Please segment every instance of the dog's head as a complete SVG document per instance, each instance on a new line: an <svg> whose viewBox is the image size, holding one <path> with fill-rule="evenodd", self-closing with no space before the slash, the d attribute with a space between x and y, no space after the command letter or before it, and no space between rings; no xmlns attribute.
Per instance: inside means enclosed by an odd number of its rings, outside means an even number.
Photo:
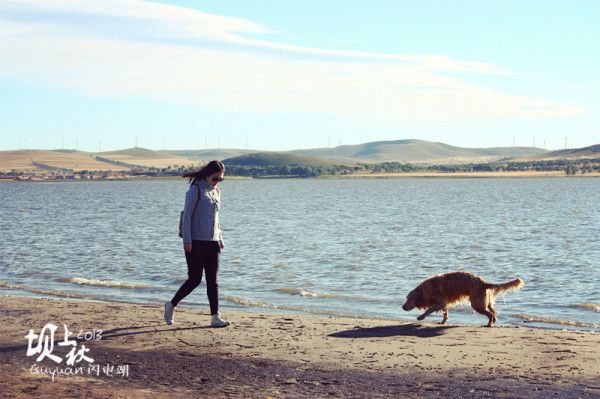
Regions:
<svg viewBox="0 0 600 399"><path fill-rule="evenodd" d="M415 308L416 307L419 300L420 293L416 290L412 290L407 296L406 301L402 307L405 311L409 311Z"/></svg>

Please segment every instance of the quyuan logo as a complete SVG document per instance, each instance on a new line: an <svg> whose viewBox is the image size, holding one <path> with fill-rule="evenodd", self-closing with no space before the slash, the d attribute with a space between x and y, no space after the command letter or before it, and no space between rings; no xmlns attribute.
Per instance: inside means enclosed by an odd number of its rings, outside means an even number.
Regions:
<svg viewBox="0 0 600 399"><path fill-rule="evenodd" d="M63 339L57 343L57 347L63 347L70 348L63 358L54 352L55 346L55 338L58 327L52 323L47 323L37 335L32 328L25 337L28 341L27 356L28 357L37 355L36 362L30 368L31 374L44 374L51 375L53 382L57 375L81 375L85 374L90 375L94 374L98 376L101 374L109 376L128 376L129 372L129 365L114 365L108 364L101 366L97 364L93 364L94 360L90 355L90 349L85 344L77 345L82 341L88 342L93 341L99 341L102 337L102 330L83 331L81 329L75 337L73 332L69 331L67 325L63 324L64 332ZM42 366L38 364L46 358L60 365L66 357L66 367L53 366L55 367Z"/></svg>

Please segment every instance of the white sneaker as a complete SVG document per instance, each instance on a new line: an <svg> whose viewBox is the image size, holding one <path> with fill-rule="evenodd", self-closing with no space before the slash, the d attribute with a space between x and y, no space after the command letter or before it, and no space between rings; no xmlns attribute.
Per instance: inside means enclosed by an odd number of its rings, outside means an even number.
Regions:
<svg viewBox="0 0 600 399"><path fill-rule="evenodd" d="M212 315L211 322L211 327L219 328L221 327L225 327L231 324L230 323L230 322L221 318L219 313Z"/></svg>
<svg viewBox="0 0 600 399"><path fill-rule="evenodd" d="M169 325L173 325L173 317L174 307L171 303L170 301L164 304L164 318L165 322Z"/></svg>

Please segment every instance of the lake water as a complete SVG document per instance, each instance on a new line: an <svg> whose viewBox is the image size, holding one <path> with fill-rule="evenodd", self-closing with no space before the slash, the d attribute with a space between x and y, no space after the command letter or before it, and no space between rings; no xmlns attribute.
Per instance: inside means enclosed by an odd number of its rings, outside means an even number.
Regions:
<svg viewBox="0 0 600 399"><path fill-rule="evenodd" d="M226 246L221 256L219 278L222 309L252 309L412 320L420 313L400 309L407 293L427 276L460 269L473 272L492 282L504 282L519 277L525 281L524 289L497 297L498 324L600 330L600 179L587 178L517 179L435 179L327 179L227 180L222 183L221 223ZM58 182L0 184L0 294L39 296L62 296L142 303L161 303L170 299L188 275L177 227L187 184L182 180ZM468 304L450 311L450 322L483 325L488 319L472 312ZM180 306L191 306L208 312L204 281ZM427 321L440 321L439 313Z"/></svg>

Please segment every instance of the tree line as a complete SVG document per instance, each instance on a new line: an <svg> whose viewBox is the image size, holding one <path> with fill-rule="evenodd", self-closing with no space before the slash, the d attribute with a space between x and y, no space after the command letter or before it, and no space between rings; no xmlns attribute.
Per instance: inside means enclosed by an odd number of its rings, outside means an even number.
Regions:
<svg viewBox="0 0 600 399"><path fill-rule="evenodd" d="M277 177L291 177L306 178L330 175L348 175L358 172L377 173L435 172L446 173L471 172L555 171L562 171L567 175L584 174L596 172L600 172L600 157L580 160L560 160L526 161L515 162L506 160L491 162L438 165L428 165L396 162L368 163L362 163L351 166L341 165L241 165L225 163L227 174L233 176L260 178ZM188 171L199 169L201 165L196 165L187 167L175 165L161 168L155 167L143 167L100 157L96 157L97 160L128 168L130 170L119 172L128 175L179 176ZM38 163L34 166L56 173L61 172L74 172L70 169L52 167L48 165ZM110 171L86 171L77 171L77 173L102 174ZM12 170L5 175L18 175L27 174L27 172Z"/></svg>

